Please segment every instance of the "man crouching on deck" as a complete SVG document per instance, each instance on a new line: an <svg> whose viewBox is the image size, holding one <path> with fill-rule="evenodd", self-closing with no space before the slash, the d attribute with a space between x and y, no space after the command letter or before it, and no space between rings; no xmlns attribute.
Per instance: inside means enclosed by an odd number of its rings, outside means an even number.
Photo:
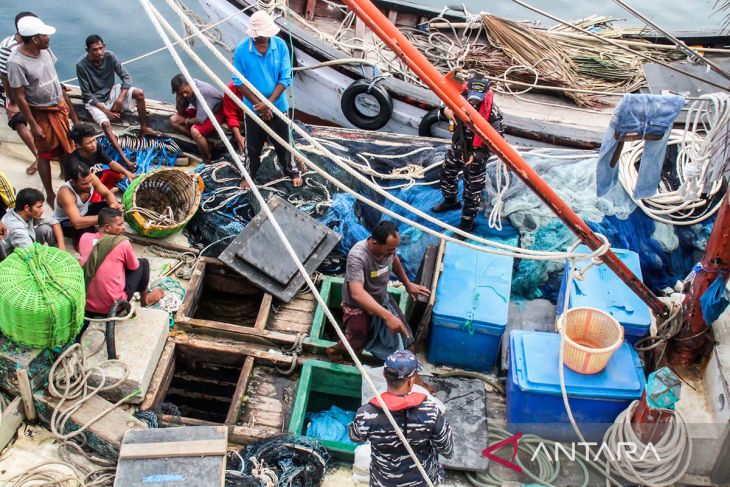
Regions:
<svg viewBox="0 0 730 487"><path fill-rule="evenodd" d="M400 240L397 225L390 221L380 221L369 238L355 244L348 254L345 281L343 288L343 321L347 340L358 355L367 350L383 362L391 353L411 347L414 343L413 335L397 303L386 291L391 273L398 277L411 297L431 294L427 288L410 282L396 253ZM332 361L344 361L345 349L341 341L326 350Z"/></svg>

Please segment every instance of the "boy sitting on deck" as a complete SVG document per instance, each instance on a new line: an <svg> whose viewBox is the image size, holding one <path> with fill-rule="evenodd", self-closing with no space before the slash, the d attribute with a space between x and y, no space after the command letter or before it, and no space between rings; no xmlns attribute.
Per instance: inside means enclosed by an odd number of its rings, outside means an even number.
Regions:
<svg viewBox="0 0 730 487"><path fill-rule="evenodd" d="M15 209L8 209L2 220L7 229L7 244L14 249L32 246L34 242L55 246L65 251L65 244L60 225L55 219L42 219L44 208L45 198L42 192L33 188L24 188L18 192L15 202Z"/></svg>
<svg viewBox="0 0 730 487"><path fill-rule="evenodd" d="M104 208L99 211L98 219L99 233L87 233L82 236L79 244L80 262L83 268L86 285L86 311L107 316L113 303L118 300L131 300L135 292L139 292L141 305L147 307L160 301L165 296L162 288L148 289L150 274L150 265L147 259L136 257L131 244L124 235L124 219L122 211L112 208Z"/></svg>
<svg viewBox="0 0 730 487"><path fill-rule="evenodd" d="M88 166L92 174L98 177L102 184L116 194L120 192L117 184L126 178L131 181L138 176L129 171L134 169L134 167L125 166L111 159L102 146L98 144L94 127L87 123L79 123L70 131L70 136L75 145L76 149L69 157L67 168L82 163ZM102 200L98 192L92 202L98 202ZM70 171L65 171L66 175L70 175Z"/></svg>

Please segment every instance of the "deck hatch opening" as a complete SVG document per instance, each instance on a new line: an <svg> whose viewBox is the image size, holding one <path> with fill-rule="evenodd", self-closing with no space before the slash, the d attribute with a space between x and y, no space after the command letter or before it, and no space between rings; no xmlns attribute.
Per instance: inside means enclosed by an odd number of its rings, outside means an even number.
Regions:
<svg viewBox="0 0 730 487"><path fill-rule="evenodd" d="M180 409L181 416L216 423L225 423L228 412L231 406L231 400L236 388L245 356L241 355L215 354L208 350L201 350L196 347L190 347L179 345L175 349L174 364L174 371L172 380L164 398L164 402L172 403Z"/></svg>
<svg viewBox="0 0 730 487"><path fill-rule="evenodd" d="M253 327L257 319L265 293L245 279L230 271L220 268L213 268L204 274L202 285L202 291L198 299L193 303L192 312L192 318L214 321L247 327Z"/></svg>

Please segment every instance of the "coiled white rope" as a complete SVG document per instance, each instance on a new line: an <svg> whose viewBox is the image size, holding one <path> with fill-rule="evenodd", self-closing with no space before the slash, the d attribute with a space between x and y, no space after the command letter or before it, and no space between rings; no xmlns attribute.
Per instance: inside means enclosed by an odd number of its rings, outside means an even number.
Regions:
<svg viewBox="0 0 730 487"><path fill-rule="evenodd" d="M661 410L672 413L671 419L667 423L662 423L666 428L664 434L656 443L652 443L653 450L649 449L635 433L632 423L633 414L640 402L635 400L629 407L620 414L604 436L604 442L609 446L610 451L621 452L623 445L634 445L641 456L635 459L632 455L618 455L614 462L606 462L606 467L609 472L612 467L624 479L635 485L646 485L659 487L670 486L681 480L689 466L692 455L692 441L682 415L676 410Z"/></svg>
<svg viewBox="0 0 730 487"><path fill-rule="evenodd" d="M209 77L223 91L243 110L245 114L261 126L273 140L281 144L296 157L303 161L306 165L342 191L370 206L395 219L441 239L479 251L518 258L541 260L552 260L569 258L572 254L565 252L553 252L525 249L490 240L471 234L438 219L399 199L345 163L340 162L337 156L333 154L303 129L295 124L260 92L206 39L202 38L203 42L220 61L235 75L277 116L287 123L308 142L328 156L341 168L386 199L422 219L432 224L483 245L477 245L434 230L385 207L363 196L323 170L277 134L240 100L194 51L184 44L179 44L193 60ZM171 0L165 0L168 4L194 32L195 27L174 4ZM170 35L179 39L179 34L170 27ZM163 16L162 23L166 23Z"/></svg>
<svg viewBox="0 0 730 487"><path fill-rule="evenodd" d="M681 186L676 189L670 188L663 182L659 185L657 194L649 198L639 199L633 196L638 180L638 165L643 153L644 141L633 141L625 144L619 159L619 180L624 189L634 202L639 207L653 220L672 225L685 226L700 223L708 219L717 212L722 202L722 197L712 206L708 206L711 200L723 187L722 177L713 182L706 196L699 194L690 195L681 189L683 185L690 184L689 177L702 179L709 166L709 158L704 162L694 158L689 152L693 146L704 146L704 138L695 133L681 130L671 130L668 146L679 145L679 153L676 163L676 174ZM697 167L696 160L701 166L699 174L692 169Z"/></svg>

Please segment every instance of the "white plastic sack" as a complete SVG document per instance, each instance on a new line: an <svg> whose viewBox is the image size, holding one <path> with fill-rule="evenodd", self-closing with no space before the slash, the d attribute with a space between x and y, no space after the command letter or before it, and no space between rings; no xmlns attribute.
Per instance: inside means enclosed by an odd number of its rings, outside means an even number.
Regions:
<svg viewBox="0 0 730 487"><path fill-rule="evenodd" d="M352 479L357 483L369 484L369 471L371 459L371 446L369 442L357 446L354 453L354 461Z"/></svg>

